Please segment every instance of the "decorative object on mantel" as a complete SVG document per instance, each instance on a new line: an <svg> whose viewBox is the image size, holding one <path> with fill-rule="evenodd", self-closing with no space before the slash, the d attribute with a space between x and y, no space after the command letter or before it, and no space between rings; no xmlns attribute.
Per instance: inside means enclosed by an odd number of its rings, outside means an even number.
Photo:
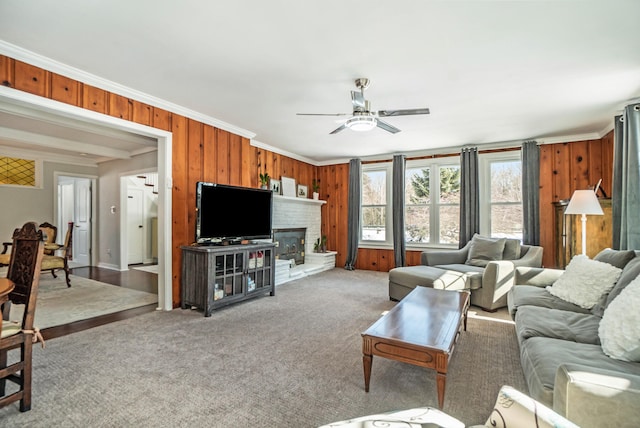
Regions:
<svg viewBox="0 0 640 428"><path fill-rule="evenodd" d="M269 174L266 171L265 173L261 173L259 174L259 178L262 190L263 189L268 189L268 186L270 178Z"/></svg>
<svg viewBox="0 0 640 428"><path fill-rule="evenodd" d="M281 184L280 180L272 179L270 181L270 188L273 193L277 195L280 195Z"/></svg>
<svg viewBox="0 0 640 428"><path fill-rule="evenodd" d="M298 185L297 197L303 198L307 198L308 196L308 189L306 185Z"/></svg>
<svg viewBox="0 0 640 428"><path fill-rule="evenodd" d="M327 237L326 235L322 235L322 237L317 239L315 243L314 244L314 252L319 253L326 253L327 251Z"/></svg>
<svg viewBox="0 0 640 428"><path fill-rule="evenodd" d="M314 200L318 200L319 199L320 181L319 179L315 179L315 177L312 181L312 185L313 193L312 195Z"/></svg>
<svg viewBox="0 0 640 428"><path fill-rule="evenodd" d="M292 197L296 197L296 184L295 179L287 177L281 176L282 188L282 194L283 196Z"/></svg>

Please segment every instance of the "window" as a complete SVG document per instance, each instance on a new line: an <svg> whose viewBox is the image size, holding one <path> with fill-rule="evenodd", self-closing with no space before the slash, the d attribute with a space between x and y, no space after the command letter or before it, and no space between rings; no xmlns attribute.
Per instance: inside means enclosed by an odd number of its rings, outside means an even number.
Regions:
<svg viewBox="0 0 640 428"><path fill-rule="evenodd" d="M439 162L432 160L408 161L405 173L405 239L409 245L442 244L453 245L458 243L459 227L460 170L457 158L442 158ZM392 245L391 186L392 163L363 165L362 190L362 213L361 240L362 244L385 245Z"/></svg>
<svg viewBox="0 0 640 428"><path fill-rule="evenodd" d="M445 164L441 162L428 161L409 161L407 165L405 177L405 236L408 244L457 244L459 235L460 185L460 167L456 164Z"/></svg>
<svg viewBox="0 0 640 428"><path fill-rule="evenodd" d="M386 165L380 167L363 169L362 180L362 205L361 240L366 241L387 242L388 237L390 242L390 235L385 232L391 229L391 225L386 223L391 219L387 217L387 207L391 207L391 203L386 196L392 194L388 188L387 177L391 176Z"/></svg>
<svg viewBox="0 0 640 428"><path fill-rule="evenodd" d="M503 237L523 239L522 181L522 165L519 151L502 153L481 155L480 167L482 172L480 185L484 182L480 196L481 204L481 233L495 237ZM484 175L485 180L481 179Z"/></svg>
<svg viewBox="0 0 640 428"><path fill-rule="evenodd" d="M38 186L37 173L39 169L36 161L34 160L10 157L0 155L0 185L16 185L23 186L34 187Z"/></svg>

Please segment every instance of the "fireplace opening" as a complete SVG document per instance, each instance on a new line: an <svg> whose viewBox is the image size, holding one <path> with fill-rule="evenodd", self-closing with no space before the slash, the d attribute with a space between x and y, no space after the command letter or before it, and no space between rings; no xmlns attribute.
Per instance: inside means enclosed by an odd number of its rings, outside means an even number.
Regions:
<svg viewBox="0 0 640 428"><path fill-rule="evenodd" d="M304 264L305 248L305 242L306 228L289 228L285 229L274 229L273 234L274 235L273 240L276 245L276 259L285 260L294 260L295 265Z"/></svg>

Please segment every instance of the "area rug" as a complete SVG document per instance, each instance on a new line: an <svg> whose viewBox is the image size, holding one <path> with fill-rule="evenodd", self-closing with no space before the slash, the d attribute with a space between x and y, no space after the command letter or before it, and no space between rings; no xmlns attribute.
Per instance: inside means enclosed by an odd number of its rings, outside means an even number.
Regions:
<svg viewBox="0 0 640 428"><path fill-rule="evenodd" d="M157 303L157 295L112 285L81 277L71 275L71 288L67 287L63 274L54 279L49 274L41 275L35 317L35 325L40 329L67 324L73 322L150 304ZM17 320L21 318L23 311L23 305L13 305L11 313L11 320Z"/></svg>
<svg viewBox="0 0 640 428"><path fill-rule="evenodd" d="M151 273L158 274L158 266L157 264L155 265L150 265L133 267L133 269L147 272Z"/></svg>

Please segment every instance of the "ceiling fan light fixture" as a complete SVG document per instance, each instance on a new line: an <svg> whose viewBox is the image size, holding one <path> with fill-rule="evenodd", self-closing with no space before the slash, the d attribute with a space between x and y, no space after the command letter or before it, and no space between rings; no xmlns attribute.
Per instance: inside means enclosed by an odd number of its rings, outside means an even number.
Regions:
<svg viewBox="0 0 640 428"><path fill-rule="evenodd" d="M345 122L345 126L354 131L360 132L369 131L377 126L377 119L372 116L356 116L349 119Z"/></svg>

